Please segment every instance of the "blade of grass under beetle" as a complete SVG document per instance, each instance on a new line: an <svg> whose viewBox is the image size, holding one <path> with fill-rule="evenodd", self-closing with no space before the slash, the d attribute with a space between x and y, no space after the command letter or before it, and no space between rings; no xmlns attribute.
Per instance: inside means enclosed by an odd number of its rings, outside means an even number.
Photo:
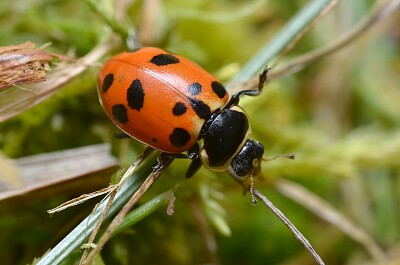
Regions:
<svg viewBox="0 0 400 265"><path fill-rule="evenodd" d="M129 227L143 219L152 213L156 210L161 206L167 204L173 196L173 192L171 190L163 193L152 199L144 204L133 210L128 214L126 216L122 222L113 233L112 236L114 236L123 231Z"/></svg>
<svg viewBox="0 0 400 265"><path fill-rule="evenodd" d="M173 157L160 155L157 159L158 165L152 168L152 172L147 176L139 188L135 192L118 213L113 219L96 243L95 247L89 251L91 249L86 249L81 259L80 264L91 264L95 257L101 250L110 238L115 230L121 223L132 208L139 200L143 195L154 183L162 174L168 167L174 159Z"/></svg>
<svg viewBox="0 0 400 265"><path fill-rule="evenodd" d="M244 65L236 76L230 82L236 82L243 81L257 74L265 66L266 62L270 61L280 53L292 40L296 38L299 33L314 19L319 16L322 11L330 4L332 0L315 0L310 2L299 12L277 33L273 39L269 42Z"/></svg>
<svg viewBox="0 0 400 265"><path fill-rule="evenodd" d="M154 212L160 207L165 205L170 204L171 198L173 198L173 190L169 190L152 199L144 204L133 210L128 214L127 214L125 218L112 235L112 237L118 234L126 229L131 226L137 223ZM77 253L69 256L61 262L63 264L75 264L79 261L81 257L81 253ZM101 258L101 255L96 255L93 261L93 264L99 264L96 263L98 258Z"/></svg>
<svg viewBox="0 0 400 265"><path fill-rule="evenodd" d="M60 242L37 263L37 265L54 265L59 264L69 255L83 244L85 243L95 226L108 200L106 198L99 206L96 210L86 218ZM147 176L152 172L153 168L157 163L158 152L155 152L149 156L133 174L130 178L128 178L117 194L105 218L106 219L110 218L110 217L123 207L125 203L129 200L136 190L140 187Z"/></svg>

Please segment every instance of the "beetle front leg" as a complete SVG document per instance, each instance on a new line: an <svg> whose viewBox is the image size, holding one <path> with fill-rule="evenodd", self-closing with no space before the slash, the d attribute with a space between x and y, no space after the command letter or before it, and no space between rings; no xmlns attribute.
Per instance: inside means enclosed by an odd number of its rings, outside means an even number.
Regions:
<svg viewBox="0 0 400 265"><path fill-rule="evenodd" d="M246 90L240 91L233 95L228 102L224 107L224 109L229 109L231 106L236 105L240 102L239 101L241 95L256 96L260 94L262 89L263 88L265 83L267 80L267 75L270 69L267 65L261 73L260 72L259 78L258 89L250 90Z"/></svg>
<svg viewBox="0 0 400 265"><path fill-rule="evenodd" d="M189 159L193 160L198 158L199 148L199 146L197 142L196 144L187 151L187 153L181 153L175 154L165 153L159 154L168 157L180 159Z"/></svg>
<svg viewBox="0 0 400 265"><path fill-rule="evenodd" d="M240 91L233 95L228 102L224 107L223 109L228 109L234 105L238 105L239 101L241 95L256 96L260 94L260 91L258 90L242 90L244 91Z"/></svg>
<svg viewBox="0 0 400 265"><path fill-rule="evenodd" d="M265 66L264 70L260 73L259 78L258 90L261 91L264 86L265 82L267 81L267 77L268 73L271 68L270 68L267 66Z"/></svg>
<svg viewBox="0 0 400 265"><path fill-rule="evenodd" d="M186 178L190 178L201 168L202 164L202 162L200 158L198 156L196 159L192 160L189 167L186 172L185 176Z"/></svg>
<svg viewBox="0 0 400 265"><path fill-rule="evenodd" d="M197 142L192 148L188 150L186 154L184 153L177 154L161 153L158 158L158 165L153 168L155 170L159 170L163 168L163 163L162 161L166 158L190 159L192 160L192 161L185 175L187 179L188 178L192 177L200 168L202 166L202 162L199 157L199 146Z"/></svg>

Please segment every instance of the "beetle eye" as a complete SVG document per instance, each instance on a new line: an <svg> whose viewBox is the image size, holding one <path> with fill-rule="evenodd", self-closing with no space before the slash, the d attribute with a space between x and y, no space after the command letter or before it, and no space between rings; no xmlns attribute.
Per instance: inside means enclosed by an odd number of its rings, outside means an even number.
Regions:
<svg viewBox="0 0 400 265"><path fill-rule="evenodd" d="M253 158L253 163L252 164L253 168L259 167L260 165L260 159L256 158L254 160Z"/></svg>
<svg viewBox="0 0 400 265"><path fill-rule="evenodd" d="M252 169L249 175L253 176L254 177L260 176L259 175L261 171L261 159L258 158L254 158L253 161L252 165Z"/></svg>
<svg viewBox="0 0 400 265"><path fill-rule="evenodd" d="M236 155L231 164L232 168L237 175L243 177L250 175L252 176L256 176L260 173L262 156L264 152L264 148L262 144L256 141L252 140L247 140L241 151Z"/></svg>

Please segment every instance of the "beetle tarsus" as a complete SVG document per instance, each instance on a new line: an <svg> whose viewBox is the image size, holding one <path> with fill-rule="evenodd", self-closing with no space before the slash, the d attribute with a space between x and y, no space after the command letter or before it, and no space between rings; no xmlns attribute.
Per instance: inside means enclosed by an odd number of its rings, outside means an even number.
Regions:
<svg viewBox="0 0 400 265"><path fill-rule="evenodd" d="M265 82L267 81L267 77L268 73L271 68L270 69L267 65L261 73L260 72L259 79L258 90L261 91L264 86Z"/></svg>

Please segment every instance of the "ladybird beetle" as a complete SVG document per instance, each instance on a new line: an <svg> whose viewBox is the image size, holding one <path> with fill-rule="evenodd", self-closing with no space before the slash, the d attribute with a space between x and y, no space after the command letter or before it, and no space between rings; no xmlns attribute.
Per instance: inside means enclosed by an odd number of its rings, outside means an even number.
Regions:
<svg viewBox="0 0 400 265"><path fill-rule="evenodd" d="M210 74L199 66L185 58L158 48L146 47L130 52L123 52L111 58L101 69L98 76L98 89L100 101L106 113L111 119L123 132L141 142L171 157L193 159L186 173L186 177L191 177L203 164L208 168L214 171L223 171L231 167L238 176L257 176L260 171L260 166L264 150L263 145L255 140L248 139L251 130L246 112L238 106L239 98L242 94L253 96L258 95L266 79L267 68L260 76L259 90L243 90L230 97L223 85Z"/></svg>

